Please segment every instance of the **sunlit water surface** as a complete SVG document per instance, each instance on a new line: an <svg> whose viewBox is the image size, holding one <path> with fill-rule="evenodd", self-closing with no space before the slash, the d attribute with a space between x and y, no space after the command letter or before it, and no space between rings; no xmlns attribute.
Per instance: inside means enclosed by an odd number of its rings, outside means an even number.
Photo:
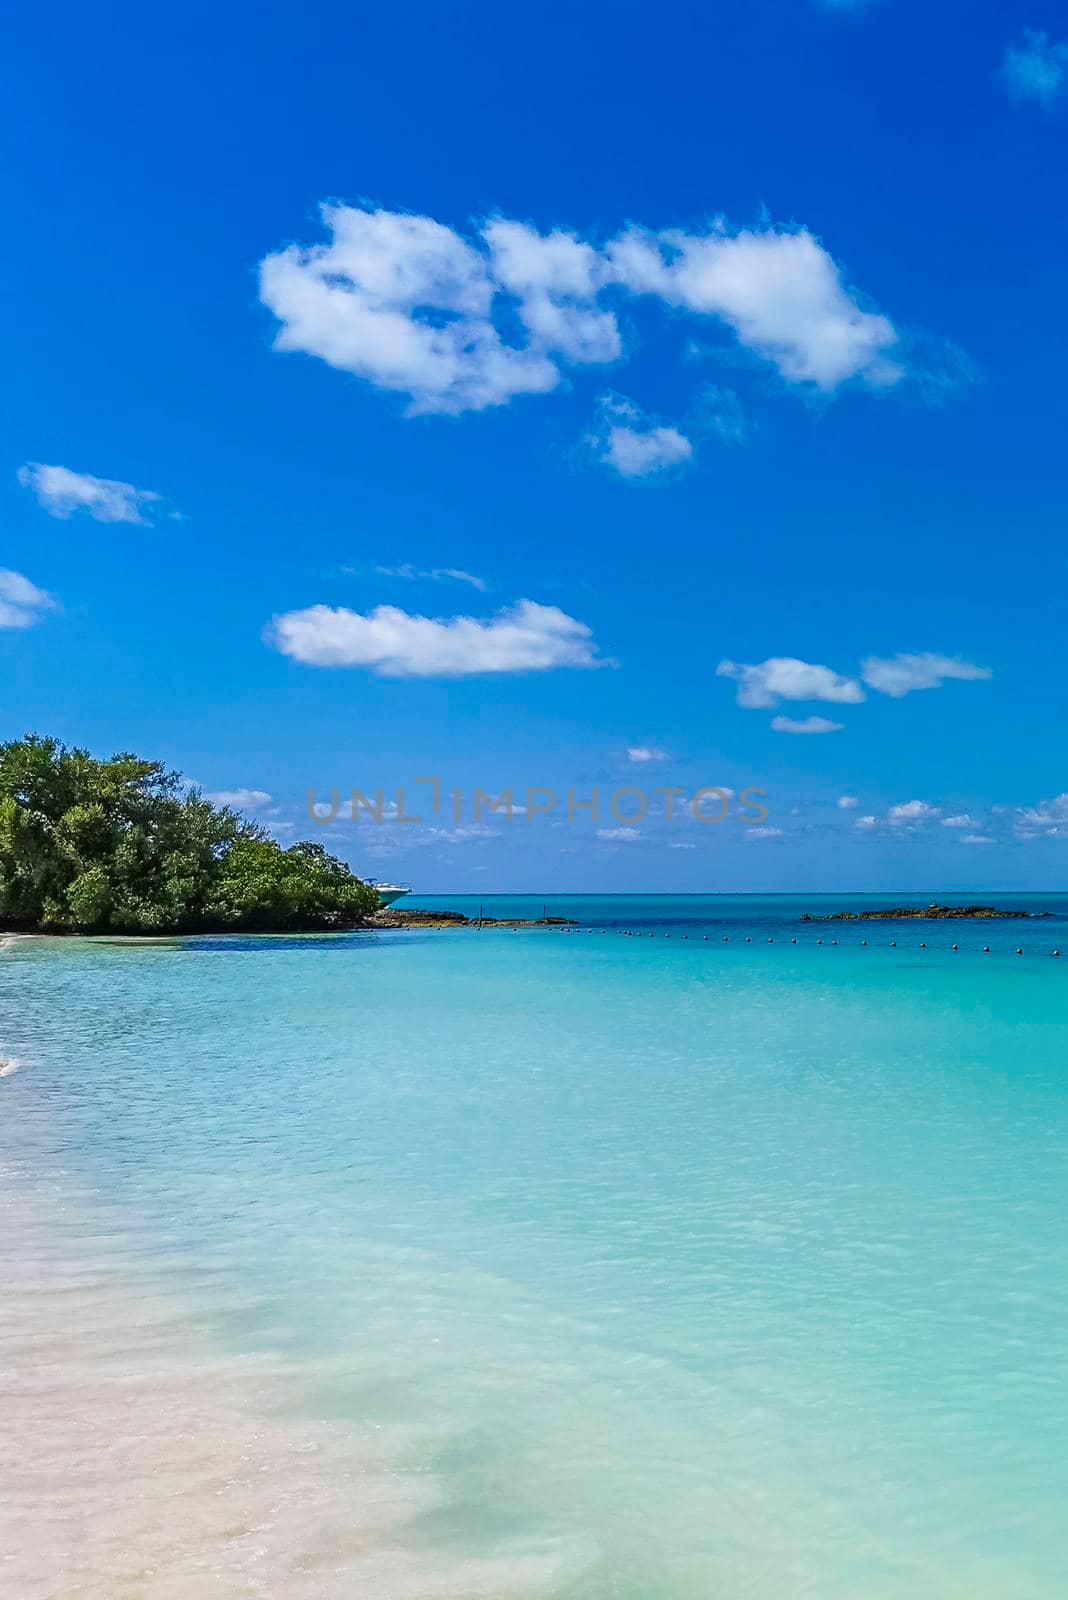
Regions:
<svg viewBox="0 0 1068 1600"><path fill-rule="evenodd" d="M1068 1268L1068 960L1050 957L1068 925L1063 902L1049 922L877 930L796 926L803 903L573 907L597 933L462 931L163 943L21 940L0 951L0 1148L6 1205L0 1247L0 1591L26 1597L371 1596L381 1600L552 1595L579 1600L1056 1600L1068 1592L1068 1404L1065 1387Z"/></svg>

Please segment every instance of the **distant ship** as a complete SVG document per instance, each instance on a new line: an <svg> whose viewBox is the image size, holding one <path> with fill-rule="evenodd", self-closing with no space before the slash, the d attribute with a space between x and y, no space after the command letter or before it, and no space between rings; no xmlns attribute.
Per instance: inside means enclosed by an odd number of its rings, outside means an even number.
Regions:
<svg viewBox="0 0 1068 1600"><path fill-rule="evenodd" d="M383 882L373 882L369 885L374 888L379 896L380 908L385 909L397 900L411 892L409 887Z"/></svg>

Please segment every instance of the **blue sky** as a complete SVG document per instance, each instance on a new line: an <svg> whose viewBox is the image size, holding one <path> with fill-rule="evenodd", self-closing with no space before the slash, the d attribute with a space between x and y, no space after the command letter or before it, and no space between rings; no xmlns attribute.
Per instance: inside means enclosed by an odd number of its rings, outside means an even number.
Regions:
<svg viewBox="0 0 1068 1600"><path fill-rule="evenodd" d="M6 56L8 250L0 603L1 737L36 728L91 747L156 753L212 792L244 792L282 839L308 833L305 793L405 788L422 823L336 823L317 832L359 869L433 889L1066 887L1068 850L1064 725L1065 156L1068 127L1068 24L1052 5L748 0L743 4L563 7L553 0L532 13L494 6L380 8L187 5L178 16L141 7L19 9ZM546 818L474 819L472 791L553 787L559 808ZM462 796L460 820L414 803L413 779L431 773ZM695 822L689 797L706 784L735 790L722 825ZM621 785L649 792L649 816L631 828L608 805ZM566 822L566 793L597 786L602 816ZM750 784L766 790L764 822L746 823L738 796ZM682 789L671 824L655 786Z"/></svg>

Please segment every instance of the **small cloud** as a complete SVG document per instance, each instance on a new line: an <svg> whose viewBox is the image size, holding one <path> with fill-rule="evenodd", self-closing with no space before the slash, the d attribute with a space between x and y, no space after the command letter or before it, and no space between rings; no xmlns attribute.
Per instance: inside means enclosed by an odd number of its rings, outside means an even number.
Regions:
<svg viewBox="0 0 1068 1600"><path fill-rule="evenodd" d="M866 657L861 665L861 675L865 683L878 692L898 699L913 691L940 687L945 680L977 681L991 679L992 671L961 659L928 652L919 654L899 654L891 658Z"/></svg>
<svg viewBox="0 0 1068 1600"><path fill-rule="evenodd" d="M820 716L810 716L804 719L794 719L779 715L773 718L770 725L773 731L795 735L818 735L842 731L845 725Z"/></svg>
<svg viewBox="0 0 1068 1600"><path fill-rule="evenodd" d="M143 514L145 507L160 501L161 495L118 480L110 480L75 472L63 466L28 463L17 472L19 484L32 490L41 505L51 516L64 520L83 509L95 520L105 523L127 523L145 526L151 525Z"/></svg>
<svg viewBox="0 0 1068 1600"><path fill-rule="evenodd" d="M975 819L971 817L968 813L963 813L943 818L943 826L956 829L971 828L976 826Z"/></svg>
<svg viewBox="0 0 1068 1600"><path fill-rule="evenodd" d="M42 621L45 613L59 609L58 602L53 596L35 585L23 575L12 570L0 568L0 629L26 629Z"/></svg>
<svg viewBox="0 0 1068 1600"><path fill-rule="evenodd" d="M484 579L460 569L446 567L427 569L417 568L410 563L405 563L395 567L381 565L374 567L377 574L392 578L410 580L435 582L450 581L468 584L480 592L486 592L488 585Z"/></svg>
<svg viewBox="0 0 1068 1600"><path fill-rule="evenodd" d="M1063 793L1051 799L1039 802L1038 806L1016 809L1015 820L1016 830L1021 837L1053 836L1059 834L1068 822L1068 793Z"/></svg>
<svg viewBox="0 0 1068 1600"><path fill-rule="evenodd" d="M696 845L692 842L686 841L670 841L668 848L679 850L692 850L696 849Z"/></svg>
<svg viewBox="0 0 1068 1600"><path fill-rule="evenodd" d="M1053 43L1044 31L1025 30L1022 44L1007 48L1002 62L1001 75L1009 96L1018 103L1029 101L1035 102L1048 112L1053 111L1061 96L1068 67L1068 42Z"/></svg>
<svg viewBox="0 0 1068 1600"><path fill-rule="evenodd" d="M696 431L717 435L727 443L743 443L749 434L749 426L739 396L730 388L709 384L704 387L699 395L693 418L693 425Z"/></svg>
<svg viewBox="0 0 1068 1600"><path fill-rule="evenodd" d="M937 819L941 813L940 808L918 799L913 800L890 807L887 816L890 823L894 825L903 825Z"/></svg>
<svg viewBox="0 0 1068 1600"><path fill-rule="evenodd" d="M259 809L272 803L272 796L265 791L249 788L237 788L230 790L210 791L205 793L204 798L214 804L233 809Z"/></svg>
<svg viewBox="0 0 1068 1600"><path fill-rule="evenodd" d="M597 837L604 840L618 842L632 842L638 840L641 836L638 828L622 827L597 829Z"/></svg>
<svg viewBox="0 0 1068 1600"><path fill-rule="evenodd" d="M616 395L605 395L600 399L598 419L588 439L597 459L626 479L644 479L657 476L690 461L694 455L691 441L674 426L652 422L632 401Z"/></svg>
<svg viewBox="0 0 1068 1600"><path fill-rule="evenodd" d="M855 820L855 827L861 830L868 831L877 828L877 819L875 815L870 814L859 817Z"/></svg>
<svg viewBox="0 0 1068 1600"><path fill-rule="evenodd" d="M749 826L744 829L743 837L750 839L765 839L783 836L783 830L773 826Z"/></svg>
<svg viewBox="0 0 1068 1600"><path fill-rule="evenodd" d="M321 667L366 667L383 677L459 677L479 674L533 672L563 667L593 668L607 664L597 655L590 627L554 607L523 599L486 620L463 616L439 619L410 614L396 607L380 606L366 615L341 607L318 605L276 616L265 632L266 643L298 662Z"/></svg>
<svg viewBox="0 0 1068 1600"><path fill-rule="evenodd" d="M440 842L450 844L463 844L483 841L494 838L494 830L483 823L443 828L430 827L422 830L422 837L417 838L414 842L431 844Z"/></svg>
<svg viewBox="0 0 1068 1600"><path fill-rule="evenodd" d="M857 808L860 804L859 797L848 794L844 794L838 797L837 804L838 808L844 810L849 810Z"/></svg>
<svg viewBox="0 0 1068 1600"><path fill-rule="evenodd" d="M984 845L996 843L993 839L988 836L972 833L961 835L960 843L964 845Z"/></svg>
<svg viewBox="0 0 1068 1600"><path fill-rule="evenodd" d="M864 691L856 680L842 676L826 666L806 662L796 658L769 658L760 664L741 664L727 660L721 661L715 675L730 678L738 683L737 704L750 709L775 707L781 700L814 700L853 704L861 702L865 699Z"/></svg>
<svg viewBox="0 0 1068 1600"><path fill-rule="evenodd" d="M668 759L668 753L657 747L649 745L628 747L626 752L628 760L632 763L641 764L659 762Z"/></svg>

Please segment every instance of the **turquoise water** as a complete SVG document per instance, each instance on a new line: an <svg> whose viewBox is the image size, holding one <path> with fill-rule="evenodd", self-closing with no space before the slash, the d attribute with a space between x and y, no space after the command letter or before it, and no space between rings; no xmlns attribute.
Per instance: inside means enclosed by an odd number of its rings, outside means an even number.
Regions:
<svg viewBox="0 0 1068 1600"><path fill-rule="evenodd" d="M373 1429L397 1482L425 1490L388 1530L392 1561L335 1592L383 1596L547 1593L571 1600L1052 1600L1068 1591L1065 1327L1068 1317L1067 963L1047 953L1065 940L1065 900L1049 922L877 930L797 928L805 901L689 897L637 902L597 898L569 908L602 933L440 931L148 944L23 940L0 952L0 1053L19 1064L0 1084L0 1152L10 1193L31 1195L54 1257L115 1260L114 1289L173 1299L166 1338L221 1365L269 1360L288 1376L255 1400L293 1437L313 1422L345 1441ZM302 1517L299 1473L290 1494L299 1571L350 1572L314 1518ZM332 1515L364 1528L367 1465L338 1449ZM71 1288L64 1316L78 1330L78 1291Z"/></svg>

